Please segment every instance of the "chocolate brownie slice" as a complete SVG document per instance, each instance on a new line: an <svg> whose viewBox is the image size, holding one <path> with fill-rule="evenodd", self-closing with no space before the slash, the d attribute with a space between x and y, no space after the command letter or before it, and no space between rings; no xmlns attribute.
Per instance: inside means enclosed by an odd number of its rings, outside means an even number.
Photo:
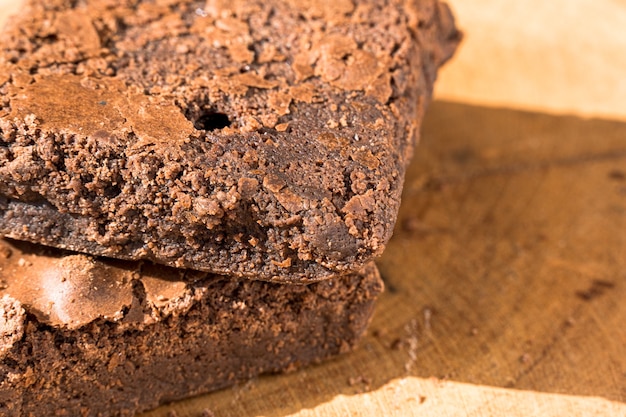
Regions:
<svg viewBox="0 0 626 417"><path fill-rule="evenodd" d="M5 32L0 53L0 233L6 236L87 253L125 259L146 259L169 265L258 279L306 282L356 270L381 253L392 232L397 213L404 174L439 65L451 55L460 38L447 6L434 0L335 0L324 1L268 0L151 0L33 0Z"/></svg>
<svg viewBox="0 0 626 417"><path fill-rule="evenodd" d="M350 350L365 330L382 285L375 266L371 263L361 274L351 274L308 285L288 285L243 279L235 280L213 275L158 266L147 262L106 261L28 244L0 241L0 416L128 416L173 400L221 388L262 373L290 370Z"/></svg>

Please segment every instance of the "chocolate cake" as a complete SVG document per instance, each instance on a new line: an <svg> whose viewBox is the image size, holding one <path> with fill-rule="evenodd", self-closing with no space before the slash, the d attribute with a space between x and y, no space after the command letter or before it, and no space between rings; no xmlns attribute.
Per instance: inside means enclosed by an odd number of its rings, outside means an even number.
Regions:
<svg viewBox="0 0 626 417"><path fill-rule="evenodd" d="M197 269L232 276L291 282L315 281L357 270L382 252L395 223L405 171L438 68L452 53L460 38L447 5L434 0L207 0L32 0L2 35L0 57L0 235L91 254L133 260L144 259L176 267Z"/></svg>
<svg viewBox="0 0 626 417"><path fill-rule="evenodd" d="M8 417L29 416L129 416L170 401L224 387L263 373L290 370L349 350L363 333L382 285L375 266L370 263L362 273L343 276L308 285L285 285L254 280L236 279L136 262L104 260L23 243L0 241L0 415Z"/></svg>

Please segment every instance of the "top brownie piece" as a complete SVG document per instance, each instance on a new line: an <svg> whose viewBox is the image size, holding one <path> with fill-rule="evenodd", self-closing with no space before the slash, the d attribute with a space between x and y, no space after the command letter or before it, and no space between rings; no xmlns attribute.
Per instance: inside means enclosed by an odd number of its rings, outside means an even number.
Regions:
<svg viewBox="0 0 626 417"><path fill-rule="evenodd" d="M221 274L290 282L307 282L358 269L382 252L395 223L405 171L438 68L452 53L460 38L447 5L430 0L274 0L220 0L198 1L170 0L33 0L4 32L0 52L0 235L87 253L125 259L146 259L172 266L199 269Z"/></svg>

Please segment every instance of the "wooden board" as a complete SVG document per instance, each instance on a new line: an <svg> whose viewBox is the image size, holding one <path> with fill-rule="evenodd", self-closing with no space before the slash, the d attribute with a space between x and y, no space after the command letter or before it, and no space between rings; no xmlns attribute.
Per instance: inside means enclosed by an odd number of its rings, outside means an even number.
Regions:
<svg viewBox="0 0 626 417"><path fill-rule="evenodd" d="M626 74L626 2L619 0L557 0L553 2L501 0L450 0L467 37L461 50L442 73L435 101L428 114L421 143L407 177L403 203L396 232L379 264L388 288L381 298L369 332L355 353L287 375L261 377L240 386L160 408L142 417L243 416L514 416L626 416L626 238ZM0 0L0 20L7 15L1 7L16 8L17 1Z"/></svg>

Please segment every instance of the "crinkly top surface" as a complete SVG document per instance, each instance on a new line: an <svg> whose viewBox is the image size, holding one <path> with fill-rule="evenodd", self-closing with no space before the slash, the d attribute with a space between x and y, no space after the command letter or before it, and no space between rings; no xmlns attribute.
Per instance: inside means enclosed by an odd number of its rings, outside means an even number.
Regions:
<svg viewBox="0 0 626 417"><path fill-rule="evenodd" d="M133 0L32 1L29 10L4 34L0 64L0 204L4 235L84 252L127 259L149 259L159 263L245 277L294 282L310 281L357 269L381 252L393 229L404 175L418 124L431 91L437 67L450 56L459 39L447 6L430 0L353 1ZM25 206L36 207L49 222L44 232L14 220Z"/></svg>

